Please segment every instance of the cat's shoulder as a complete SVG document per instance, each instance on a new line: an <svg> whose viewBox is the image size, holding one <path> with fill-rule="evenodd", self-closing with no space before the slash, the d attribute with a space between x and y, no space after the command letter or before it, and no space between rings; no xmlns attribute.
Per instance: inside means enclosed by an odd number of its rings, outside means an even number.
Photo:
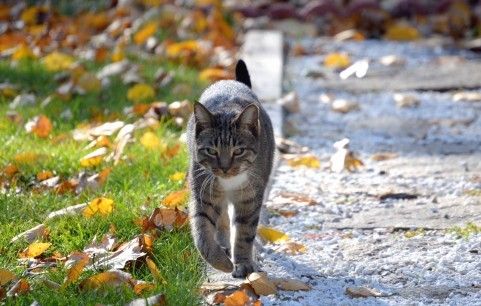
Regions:
<svg viewBox="0 0 481 306"><path fill-rule="evenodd" d="M213 97L218 96L241 97L248 98L253 100L257 100L256 96L251 89L244 84L234 80L223 80L215 82L211 85L205 90L201 96L200 101L206 101Z"/></svg>

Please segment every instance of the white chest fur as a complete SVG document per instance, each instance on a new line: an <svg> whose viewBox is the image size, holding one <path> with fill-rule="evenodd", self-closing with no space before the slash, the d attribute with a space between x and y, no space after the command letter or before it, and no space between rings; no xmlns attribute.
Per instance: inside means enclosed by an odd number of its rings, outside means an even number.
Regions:
<svg viewBox="0 0 481 306"><path fill-rule="evenodd" d="M240 189L247 182L248 178L247 173L246 174L245 172L238 175L228 178L222 178L218 177L219 183L222 188L226 191L231 191Z"/></svg>

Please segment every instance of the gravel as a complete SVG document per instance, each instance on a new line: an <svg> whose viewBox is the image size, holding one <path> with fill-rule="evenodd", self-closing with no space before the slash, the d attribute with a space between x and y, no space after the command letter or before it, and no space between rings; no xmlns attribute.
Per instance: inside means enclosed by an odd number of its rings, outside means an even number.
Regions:
<svg viewBox="0 0 481 306"><path fill-rule="evenodd" d="M322 61L322 55L288 58L287 73L300 98L301 112L287 118L296 127L297 133L290 139L309 148L321 161L321 169L291 168L281 159L266 208L272 212L280 209L297 211L297 215L287 218L271 212L268 225L289 234L290 240L306 245L307 250L303 254L289 255L279 252L273 244L264 245L258 255L262 268L272 276L297 278L313 286L310 291L292 292L281 291L275 295L260 298L265 305L463 305L481 305L481 234L473 234L466 238L460 238L449 229L454 224L464 225L472 220L477 214L464 215L453 221L441 203L449 203L453 212L473 204L480 218L480 196L466 196L466 190L480 190L481 131L480 102L454 102L450 92L408 92L420 101L419 107L398 108L390 92L367 93L354 96L344 92L329 92L336 97L359 102L360 110L342 114L331 111L330 106L319 101L319 96L325 92L316 85L316 81L305 76L307 67L314 67ZM423 64L443 55L454 55L469 59L473 54L423 45L369 41L323 44L325 51L347 51L354 60L364 58L374 59L385 55L396 54L405 58L407 66ZM351 148L366 165L358 171L335 173L329 171L329 158L334 152L333 143L345 137L351 140ZM345 293L347 287L373 287L382 293L382 297L352 298ZM375 216L384 226L359 226L351 220L368 211L381 212ZM379 196L388 192L403 192L420 195L415 199L379 201ZM285 198L285 192L301 193L317 202L312 205ZM379 151L389 151L399 154L396 158L384 161L374 161L369 158ZM421 211L414 226L406 226L403 214L417 215ZM421 229L424 220L436 229ZM317 45L318 41L303 41L307 45ZM347 224L346 228L332 228L337 224ZM411 227L417 231L406 231Z"/></svg>

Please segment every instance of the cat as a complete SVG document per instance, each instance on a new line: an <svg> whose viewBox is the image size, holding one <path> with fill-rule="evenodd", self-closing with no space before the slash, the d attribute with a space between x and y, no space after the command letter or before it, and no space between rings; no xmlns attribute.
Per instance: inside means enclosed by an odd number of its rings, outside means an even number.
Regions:
<svg viewBox="0 0 481 306"><path fill-rule="evenodd" d="M194 242L202 257L213 267L224 272L232 272L233 277L242 278L258 269L253 260L253 244L256 234L264 194L272 168L275 145L272 124L268 115L251 89L250 77L245 62L240 59L236 65L236 80L224 80L214 83L203 92L199 101L194 104L194 111L188 123L187 135L190 159L189 174L189 182L191 190L191 199L189 205L190 221Z"/></svg>

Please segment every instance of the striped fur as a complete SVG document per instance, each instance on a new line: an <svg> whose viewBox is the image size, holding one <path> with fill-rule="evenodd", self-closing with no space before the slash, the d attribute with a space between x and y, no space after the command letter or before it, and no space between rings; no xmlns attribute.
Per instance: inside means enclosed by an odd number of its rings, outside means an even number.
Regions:
<svg viewBox="0 0 481 306"><path fill-rule="evenodd" d="M274 151L274 137L269 117L250 88L238 81L219 81L208 88L201 97L189 122L188 137L190 158L189 181L191 189L191 202L189 206L192 231L195 244L203 258L216 269L231 273L236 277L243 277L256 270L253 260L252 250L259 218L265 188L271 171ZM243 75L243 82L249 81L248 76ZM244 70L240 66L239 71Z"/></svg>

